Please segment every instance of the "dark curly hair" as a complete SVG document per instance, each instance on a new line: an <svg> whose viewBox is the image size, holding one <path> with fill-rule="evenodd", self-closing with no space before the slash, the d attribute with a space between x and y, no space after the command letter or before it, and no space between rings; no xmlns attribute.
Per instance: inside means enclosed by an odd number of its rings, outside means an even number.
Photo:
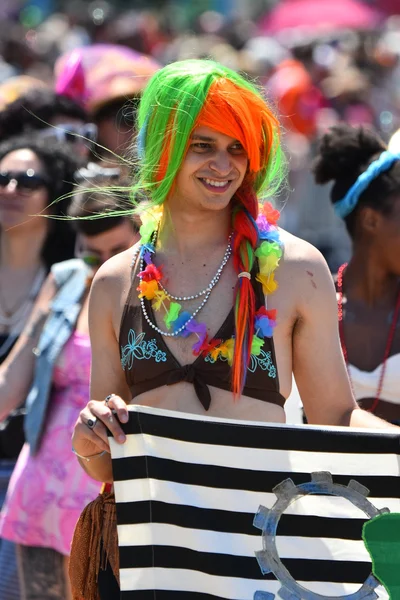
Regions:
<svg viewBox="0 0 400 600"><path fill-rule="evenodd" d="M333 204L342 199L357 179L380 154L388 148L375 131L362 127L353 127L343 124L332 127L322 138L319 145L317 156L313 165L313 171L316 183L324 184L330 181L334 182L331 192L331 200ZM344 220L350 236L354 238L358 214L363 207L370 207L387 216L391 214L393 206L393 196L400 193L400 161L396 161L392 167L373 180L365 191L361 194L356 207Z"/></svg>
<svg viewBox="0 0 400 600"><path fill-rule="evenodd" d="M78 104L73 100L66 96L58 95L51 89L33 89L28 91L6 106L0 113L0 139L4 139L27 132L45 128L51 123L53 118L60 115L75 119L80 119L87 122L88 118L87 114L83 107Z"/></svg>
<svg viewBox="0 0 400 600"><path fill-rule="evenodd" d="M47 185L49 205L59 198L62 198L51 206L51 214L55 216L67 215L70 199L61 197L71 194L74 186L74 174L77 168L82 167L82 163L73 156L68 146L55 141L43 140L34 135L25 135L11 138L0 144L0 160L10 153L22 149L28 149L35 153L42 163L50 183ZM47 269L53 264L74 257L75 234L70 222L50 217L48 232L41 253L42 259Z"/></svg>

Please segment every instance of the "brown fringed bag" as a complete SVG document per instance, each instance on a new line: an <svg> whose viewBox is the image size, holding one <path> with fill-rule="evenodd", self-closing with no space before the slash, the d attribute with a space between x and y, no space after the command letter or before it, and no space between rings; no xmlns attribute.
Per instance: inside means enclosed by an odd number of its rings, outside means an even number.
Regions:
<svg viewBox="0 0 400 600"><path fill-rule="evenodd" d="M117 580L119 583L119 562L117 528L115 498L112 492L103 492L84 509L77 523L73 538L69 563L69 573L73 600L100 600L98 589L98 577L100 569L105 569L108 561Z"/></svg>

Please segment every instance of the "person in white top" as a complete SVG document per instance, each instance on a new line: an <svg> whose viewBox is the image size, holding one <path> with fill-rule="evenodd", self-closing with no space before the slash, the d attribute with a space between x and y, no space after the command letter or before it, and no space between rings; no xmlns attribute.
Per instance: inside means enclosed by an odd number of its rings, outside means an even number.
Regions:
<svg viewBox="0 0 400 600"><path fill-rule="evenodd" d="M375 132L368 129L340 125L332 128L323 136L313 169L316 182L322 184L333 180L331 199L335 211L344 221L352 241L352 255L348 264L343 264L338 271L336 281L339 329L342 347L355 398L361 407L393 423L400 423L400 195L400 154L388 151L384 143Z"/></svg>

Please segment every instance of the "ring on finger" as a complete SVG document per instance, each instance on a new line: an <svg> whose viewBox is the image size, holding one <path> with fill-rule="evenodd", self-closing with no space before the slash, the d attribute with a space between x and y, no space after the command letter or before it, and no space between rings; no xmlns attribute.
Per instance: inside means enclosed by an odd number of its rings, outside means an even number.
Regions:
<svg viewBox="0 0 400 600"><path fill-rule="evenodd" d="M98 418L93 416L93 418L89 418L86 424L89 429L93 430L95 428Z"/></svg>
<svg viewBox="0 0 400 600"><path fill-rule="evenodd" d="M107 407L109 403L113 396L114 396L116 395L112 393L107 396L106 397L104 401L106 405Z"/></svg>

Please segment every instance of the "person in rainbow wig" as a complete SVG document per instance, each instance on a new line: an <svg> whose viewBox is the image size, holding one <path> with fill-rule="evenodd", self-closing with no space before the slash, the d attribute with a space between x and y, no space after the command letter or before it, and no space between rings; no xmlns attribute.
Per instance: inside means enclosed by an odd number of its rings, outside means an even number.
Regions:
<svg viewBox="0 0 400 600"><path fill-rule="evenodd" d="M128 420L127 403L138 403L176 411L236 419L285 423L284 403L290 392L293 370L310 423L384 427L388 425L357 407L351 392L337 332L335 291L327 265L317 249L278 228L279 212L265 199L278 191L284 177L285 163L281 147L279 121L256 87L231 70L209 60L189 60L168 65L155 74L144 91L139 108L138 154L140 158L138 180L131 195L146 194L150 206L141 212L141 241L131 250L117 256L102 266L93 282L90 305L91 336L93 356L91 390L92 400L81 413L75 428L72 444L84 469L96 479L112 483L107 428L121 444L125 438L119 423ZM97 574L99 567L81 560L71 559L72 582L77 597L92 598L88 585L97 578L86 574L88 569ZM117 555L103 539L110 567L110 578L118 577ZM100 593L102 599L117 593L111 584L102 582ZM119 419L111 417L114 409Z"/></svg>

